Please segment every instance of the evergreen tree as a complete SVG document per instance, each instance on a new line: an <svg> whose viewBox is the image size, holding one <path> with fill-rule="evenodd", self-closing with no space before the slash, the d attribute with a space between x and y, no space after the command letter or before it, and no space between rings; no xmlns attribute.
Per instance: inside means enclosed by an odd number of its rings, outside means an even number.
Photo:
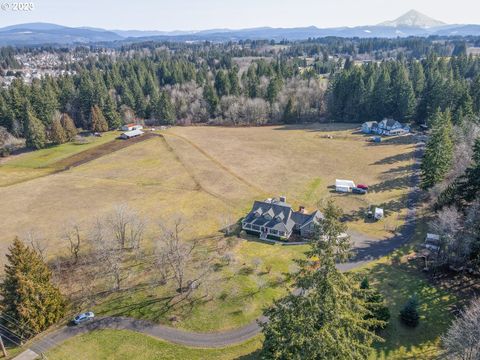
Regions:
<svg viewBox="0 0 480 360"><path fill-rule="evenodd" d="M23 338L28 338L35 334L39 333L60 320L64 313L65 302L57 287L52 284L50 271L38 253L25 245L17 237L8 251L5 269L5 276L3 281L0 285L0 304L2 312L12 320L7 327Z"/></svg>
<svg viewBox="0 0 480 360"><path fill-rule="evenodd" d="M288 101L284 110L283 117L283 121L286 123L293 123L295 122L297 118L296 107L295 107L293 99L290 97Z"/></svg>
<svg viewBox="0 0 480 360"><path fill-rule="evenodd" d="M372 327L373 330L377 330L383 328L387 325L390 318L390 314L389 309L384 298L381 293L377 290L371 288L367 277L364 277L361 282L360 287L361 292L361 296L365 302L368 313L365 317L366 320L373 319L378 320Z"/></svg>
<svg viewBox="0 0 480 360"><path fill-rule="evenodd" d="M370 355L372 342L380 339L370 329L377 321L364 319L368 312L364 301L359 297L354 295L356 291L350 277L336 268L336 262L346 260L350 247L348 238L342 236L346 230L345 224L340 221L341 211L330 202L324 210L325 218L320 225L317 237L312 240L306 259L298 261L301 269L294 277L294 286L300 290L300 294L291 294L275 302L265 313L270 321L261 325L266 339L263 344L262 354L264 359L365 359Z"/></svg>
<svg viewBox="0 0 480 360"><path fill-rule="evenodd" d="M374 88L373 93L373 102L374 106L373 113L375 119L380 120L391 115L392 113L392 103L391 80L389 72L386 64L383 64L381 70L380 74Z"/></svg>
<svg viewBox="0 0 480 360"><path fill-rule="evenodd" d="M229 95L230 91L230 84L228 75L222 70L221 70L217 72L215 79L215 88L219 97L221 97Z"/></svg>
<svg viewBox="0 0 480 360"><path fill-rule="evenodd" d="M166 91L162 91L158 100L157 107L155 111L155 115L162 123L169 124L174 124L175 120L174 112L174 108L169 95Z"/></svg>
<svg viewBox="0 0 480 360"><path fill-rule="evenodd" d="M91 112L91 127L92 131L97 132L104 132L108 131L108 124L99 106L96 105L92 107Z"/></svg>
<svg viewBox="0 0 480 360"><path fill-rule="evenodd" d="M276 77L272 77L274 78L271 78L269 84L267 88L266 96L266 100L271 104L273 104L277 99L277 98L282 86L282 83L280 79Z"/></svg>
<svg viewBox="0 0 480 360"><path fill-rule="evenodd" d="M60 116L60 114L58 114L53 119L49 134L49 138L52 143L57 145L65 143L68 139L67 135L61 123Z"/></svg>
<svg viewBox="0 0 480 360"><path fill-rule="evenodd" d="M438 109L431 122L433 124L431 134L427 144L421 167L421 173L422 181L421 185L423 189L429 189L439 182L442 181L450 169L453 158L453 143L452 139L453 133L451 119L451 115L449 110L443 113Z"/></svg>
<svg viewBox="0 0 480 360"><path fill-rule="evenodd" d="M120 127L122 122L121 119L120 115L118 112L114 101L110 95L109 94L106 98L106 99L103 112L106 120L108 124L108 128L112 130Z"/></svg>
<svg viewBox="0 0 480 360"><path fill-rule="evenodd" d="M208 84L204 87L203 94L204 98L207 103L207 105L210 116L214 116L216 112L219 102L218 96L217 95L213 87L209 84Z"/></svg>
<svg viewBox="0 0 480 360"><path fill-rule="evenodd" d="M395 100L392 104L394 109L393 110L393 116L400 121L405 121L411 119L415 113L416 107L416 100L414 90L411 82L408 77L408 73L406 68L402 65L398 68L393 84L393 97Z"/></svg>
<svg viewBox="0 0 480 360"><path fill-rule="evenodd" d="M64 113L63 113L60 118L61 124L65 132L67 139L67 141L72 141L75 137L77 135L78 131L72 119L68 114Z"/></svg>
<svg viewBox="0 0 480 360"><path fill-rule="evenodd" d="M416 96L420 96L422 94L425 87L425 76L422 64L418 61L414 61L412 67L412 77L411 75L413 87Z"/></svg>
<svg viewBox="0 0 480 360"><path fill-rule="evenodd" d="M407 302L404 307L400 312L400 317L403 323L405 323L407 326L414 327L418 326L420 317L418 311L418 301L416 295L413 295Z"/></svg>
<svg viewBox="0 0 480 360"><path fill-rule="evenodd" d="M234 96L236 96L240 94L240 87L238 75L238 69L235 65L228 73L228 77L230 86L230 94Z"/></svg>
<svg viewBox="0 0 480 360"><path fill-rule="evenodd" d="M37 149L41 149L45 147L47 143L46 132L45 127L41 121L37 118L29 111L27 111L27 120L25 133L26 137L26 145L31 148Z"/></svg>

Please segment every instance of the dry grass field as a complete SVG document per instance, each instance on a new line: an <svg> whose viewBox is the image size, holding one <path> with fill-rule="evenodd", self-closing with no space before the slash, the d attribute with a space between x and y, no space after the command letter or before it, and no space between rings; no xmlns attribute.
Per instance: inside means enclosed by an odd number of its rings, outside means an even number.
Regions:
<svg viewBox="0 0 480 360"><path fill-rule="evenodd" d="M351 228L382 238L401 221L408 189L414 144L393 139L374 146L366 141L364 136L356 134L352 125L328 125L278 126L254 128L182 127L170 129L161 137L148 140L117 151L67 171L42 177L0 188L0 251L3 255L14 236L23 236L32 230L46 240L50 254L64 250L60 235L63 225L74 218L87 226L96 218L112 210L115 206L125 203L137 210L149 219L149 228L152 233L159 219L182 213L188 224L186 231L189 237L209 236L218 232L226 218L239 219L249 208L253 200L284 194L293 206L304 205L311 210L331 196L350 216ZM372 190L367 196L334 194L330 187L336 178L344 178L371 185ZM388 216L384 221L367 225L361 212L371 204L384 204ZM7 180L13 166L8 162L0 166L0 179ZM49 168L55 168L55 161L49 161ZM37 165L33 171L43 171Z"/></svg>

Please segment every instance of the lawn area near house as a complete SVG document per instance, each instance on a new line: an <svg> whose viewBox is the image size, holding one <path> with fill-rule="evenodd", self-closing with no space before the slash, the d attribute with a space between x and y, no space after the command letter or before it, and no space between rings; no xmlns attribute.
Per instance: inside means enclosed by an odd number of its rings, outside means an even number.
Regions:
<svg viewBox="0 0 480 360"><path fill-rule="evenodd" d="M197 360L209 359L216 360L254 360L259 359L255 352L260 346L262 337L258 336L241 344L223 348L213 349L190 348L161 341L145 335L125 330L118 331L112 330L101 330L78 336L68 340L57 348L53 349L46 354L48 359L55 360L74 360L78 359L78 353L81 348L82 360L106 360L110 359L141 360L153 359L172 360L182 359Z"/></svg>
<svg viewBox="0 0 480 360"><path fill-rule="evenodd" d="M429 281L425 274L417 267L403 261L399 262L398 258L394 255L379 260L358 271L359 274L367 275L371 285L379 289L387 301L391 315L388 327L379 333L384 338L386 342L376 344L377 357L383 359L436 359L439 354L439 348L440 336L444 334L453 319L453 313L458 300L454 294L441 289ZM417 294L420 306L419 310L420 318L419 327L413 328L406 327L399 319L399 312L412 294Z"/></svg>
<svg viewBox="0 0 480 360"><path fill-rule="evenodd" d="M271 245L237 239L232 239L237 243L231 250L234 257L230 264L222 264L205 286L209 289L203 298L193 302L184 301L179 303L173 308L169 308L168 304L171 299L172 288L163 286L154 287L148 286L140 287L110 295L94 308L95 313L101 316L128 316L157 322L191 331L206 332L225 330L236 328L250 323L260 316L264 307L269 305L273 300L286 294L289 285L285 281L285 274L293 270L293 259L302 257L308 246L291 246ZM149 282L142 269L140 276L144 277L144 281Z"/></svg>

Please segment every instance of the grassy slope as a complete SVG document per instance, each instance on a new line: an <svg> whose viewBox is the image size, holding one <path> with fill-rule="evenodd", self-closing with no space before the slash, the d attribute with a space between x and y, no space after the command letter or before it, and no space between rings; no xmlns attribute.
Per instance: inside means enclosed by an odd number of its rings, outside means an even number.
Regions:
<svg viewBox="0 0 480 360"><path fill-rule="evenodd" d="M158 359L167 360L181 359L198 360L208 359L217 360L233 360L231 359L253 360L257 358L254 352L259 348L261 339L258 337L250 340L242 344L224 348L214 349L206 349L190 348L160 341L150 337L133 332L124 330L120 331L104 330L90 333L76 337L67 341L60 346L47 353L48 359L55 360L76 360L80 351L82 360L105 360L109 359L142 360Z"/></svg>
<svg viewBox="0 0 480 360"><path fill-rule="evenodd" d="M68 143L57 146L52 146L45 149L30 152L14 156L10 159L6 159L0 165L0 186L5 186L17 183L23 181L33 179L37 177L49 174L57 170L55 163L67 157L92 148L105 143L111 141L118 136L118 132L104 133L102 137L90 137L88 143L82 144Z"/></svg>

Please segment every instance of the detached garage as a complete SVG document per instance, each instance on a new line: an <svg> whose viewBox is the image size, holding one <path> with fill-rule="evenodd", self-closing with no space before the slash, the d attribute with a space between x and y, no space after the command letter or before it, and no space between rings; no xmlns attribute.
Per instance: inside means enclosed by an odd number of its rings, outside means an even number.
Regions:
<svg viewBox="0 0 480 360"><path fill-rule="evenodd" d="M121 139L128 139L140 136L144 134L144 132L140 130L131 130L133 131L128 131L124 133L123 132L120 136Z"/></svg>

